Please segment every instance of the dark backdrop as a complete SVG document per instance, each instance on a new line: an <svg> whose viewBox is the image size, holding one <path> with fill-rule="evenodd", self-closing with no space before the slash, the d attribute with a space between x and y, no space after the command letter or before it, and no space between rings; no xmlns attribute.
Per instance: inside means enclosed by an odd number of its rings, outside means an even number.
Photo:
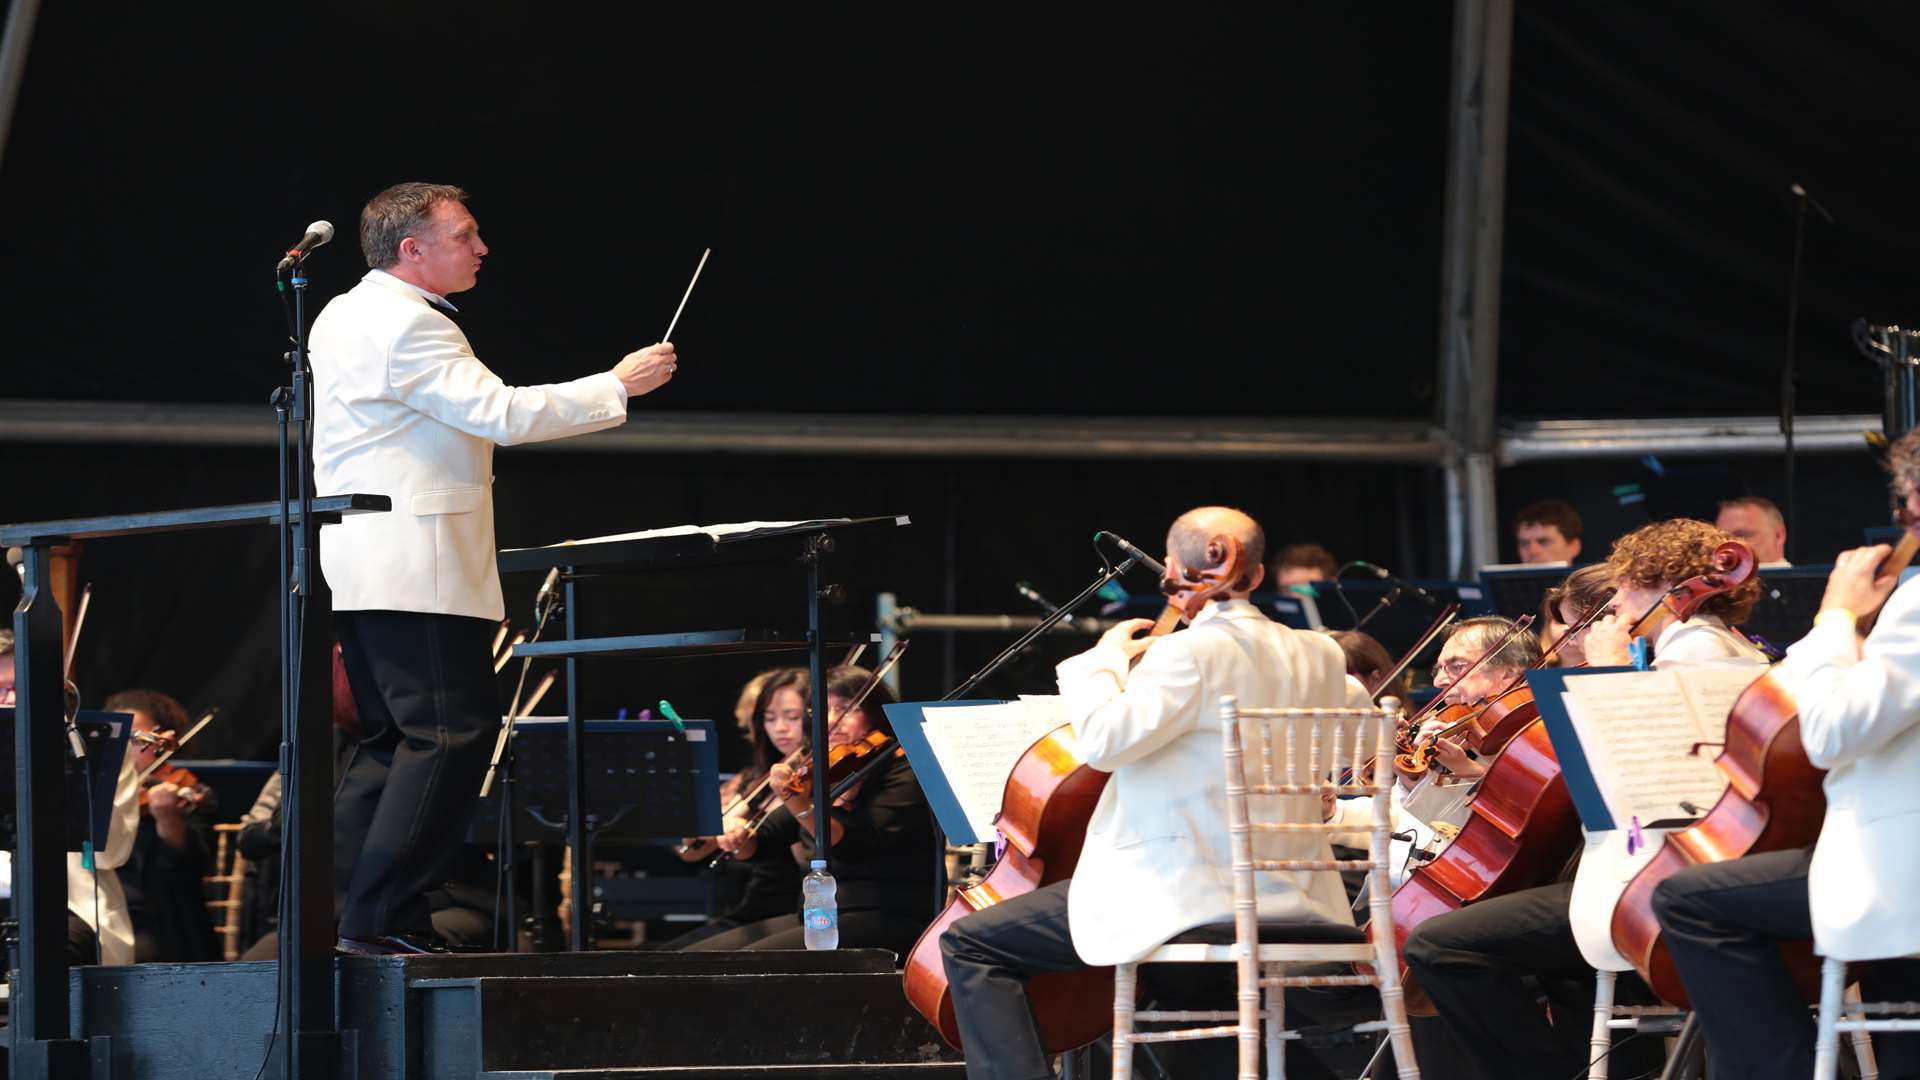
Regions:
<svg viewBox="0 0 1920 1080"><path fill-rule="evenodd" d="M200 8L108 1L44 5L0 185L4 396L261 403L279 378L280 321L266 274L278 251L318 216L344 229L310 264L318 300L348 287L361 271L351 226L368 193L403 178L463 183L494 252L462 319L485 359L517 383L577 376L660 334L702 246L716 253L676 337L687 365L650 409L944 413L1426 416L1430 413L1451 19L1446 5L1185 6L1150 16L1007 8L946 14L883 8L441 7L369 2ZM1887 43L1909 39L1920 14L1867 0L1810 7L1706 1L1695 5L1522 5L1516 26L1500 404L1507 415L1636 415L1771 411L1782 350L1791 216L1785 185L1801 180L1837 218L1808 225L1802 410L1876 412L1876 373L1846 342L1854 315L1912 322L1914 77ZM674 522L909 512L916 525L844 562L856 623L882 588L923 609L1018 610L1014 579L1062 596L1096 569L1086 536L1104 527L1151 542L1180 508L1215 498L1248 506L1282 539L1322 538L1339 552L1433 572L1442 560L1436 470L1352 467L643 457L511 452L500 455L500 541L514 545ZM260 754L272 743L271 540L209 534L98 546L87 556L98 604L78 666L90 697L145 682L236 718L208 734L205 752ZM273 459L262 450L6 447L7 520L270 497ZM1781 494L1776 460L1652 471L1635 462L1529 467L1502 473L1502 515L1538 494L1568 495L1593 518L1592 552L1651 512L1704 512L1727 492ZM1802 534L1817 559L1881 518L1881 493L1863 455L1802 466ZM779 584L635 586L591 615L651 626L735 626ZM596 712L672 697L692 713L723 712L750 664L598 671L588 689ZM993 650L992 639L930 640L908 662L908 693L936 694ZM1035 690L1059 641L995 690ZM533 583L508 582L515 613L524 612Z"/></svg>

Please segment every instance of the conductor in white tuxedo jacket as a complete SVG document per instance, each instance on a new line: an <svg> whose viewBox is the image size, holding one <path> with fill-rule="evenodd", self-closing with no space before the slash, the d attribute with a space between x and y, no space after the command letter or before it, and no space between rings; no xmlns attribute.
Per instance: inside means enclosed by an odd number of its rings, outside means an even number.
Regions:
<svg viewBox="0 0 1920 1080"><path fill-rule="evenodd" d="M1157 640L1135 638L1150 622L1134 619L1110 629L1093 649L1058 665L1057 676L1067 715L1087 764L1113 774L1094 811L1074 878L1002 902L959 920L942 935L941 946L971 1080L1037 1080L1050 1075L1024 986L1032 975L1133 961L1180 932L1233 918L1218 707L1221 695L1232 694L1249 707L1331 707L1367 703L1367 691L1346 675L1344 651L1329 636L1291 630L1268 619L1245 598L1262 580L1263 533L1253 518L1225 507L1203 507L1181 516L1168 535L1168 568L1205 567L1208 539L1221 534L1239 537L1253 570L1224 600L1209 604L1188 629ZM1304 883L1262 875L1261 916L1352 926L1345 891L1333 875L1313 875ZM1275 839L1278 843L1325 849L1326 839L1317 835ZM1263 852L1263 857L1314 858L1307 850Z"/></svg>
<svg viewBox="0 0 1920 1080"><path fill-rule="evenodd" d="M501 709L490 660L491 631L505 613L496 569L491 490L493 446L556 439L617 426L626 420L628 399L664 386L677 367L674 349L665 343L629 354L610 370L562 384L510 388L474 355L446 297L472 288L487 250L459 187L407 182L376 194L360 215L360 239L370 272L322 311L310 333L315 392L314 454L317 491L381 493L392 498L392 512L352 517L320 530L320 563L332 594L343 660L365 732L338 785L335 801L335 870L341 949L362 954L437 950L426 900L466 833Z"/></svg>

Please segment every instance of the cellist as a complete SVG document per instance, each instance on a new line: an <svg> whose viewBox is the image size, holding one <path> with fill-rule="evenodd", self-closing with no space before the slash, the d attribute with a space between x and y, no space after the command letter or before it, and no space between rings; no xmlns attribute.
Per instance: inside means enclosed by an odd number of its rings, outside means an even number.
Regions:
<svg viewBox="0 0 1920 1080"><path fill-rule="evenodd" d="M1783 941L1812 939L1819 955L1855 959L1920 954L1920 924L1912 910L1920 889L1920 858L1913 841L1920 814L1920 585L1896 587L1897 575L1878 573L1890 550L1882 545L1843 552L1836 560L1812 632L1791 647L1775 675L1791 688L1798 706L1801 743L1811 764L1825 770L1826 815L1815 847L1754 854L1730 861L1697 865L1674 874L1654 890L1653 909L1707 1038L1710 1076L1811 1075L1815 1037L1808 1010L1776 946ZM1920 518L1920 434L1917 429L1893 443L1887 462L1910 529ZM1920 1000L1920 962L1883 962L1859 973L1866 1001ZM1920 1076L1920 1035L1875 1034L1872 1041L1882 1078ZM1855 625L1886 604L1863 642Z"/></svg>
<svg viewBox="0 0 1920 1080"><path fill-rule="evenodd" d="M1341 647L1322 634L1292 630L1271 621L1246 598L1263 580L1264 531L1250 516L1215 505L1189 511L1174 523L1167 539L1169 575L1220 565L1208 556L1217 536L1238 539L1247 569L1222 600L1209 602L1186 631L1150 640L1137 638L1150 621L1133 619L1109 630L1091 650L1060 663L1056 673L1065 711L1087 764L1112 774L1096 806L1074 878L990 906L953 923L939 942L971 1080L1041 1080L1054 1076L1033 1019L1026 983L1034 975L1135 960L1183 930L1232 919L1231 882L1217 706L1223 694L1257 707L1335 707L1368 703L1366 688L1346 674ZM1338 879L1320 874L1306 892L1269 874L1262 883L1262 917L1322 920L1350 927L1353 919ZM1324 836L1262 834L1256 841L1260 857L1306 857L1329 848Z"/></svg>
<svg viewBox="0 0 1920 1080"><path fill-rule="evenodd" d="M1613 951L1609 927L1614 904L1647 848L1629 844L1624 829L1589 834L1574 881L1528 889L1492 898L1422 922L1409 936L1405 952L1409 968L1476 1069L1467 1075L1557 1080L1583 1073L1588 1061L1589 1016L1596 964L1617 971L1629 967L1621 958L1588 954L1590 939ZM1677 519L1646 526L1616 541L1607 563L1616 592L1612 613L1594 624L1584 637L1585 654L1594 667L1625 663L1628 628L1678 583L1713 570L1714 549L1732 538L1705 522ZM1657 667L1748 659L1758 670L1765 658L1726 626L1745 618L1759 596L1758 582L1751 580L1728 594L1711 599L1694 620L1666 628L1653 642ZM1630 1042L1614 1053L1613 1074L1635 1075L1658 1067L1659 1044ZM1619 1000L1651 1003L1652 995L1631 974L1619 980ZM1555 1005L1555 1024L1538 1006L1527 977L1535 978ZM1650 832L1645 847L1658 848Z"/></svg>

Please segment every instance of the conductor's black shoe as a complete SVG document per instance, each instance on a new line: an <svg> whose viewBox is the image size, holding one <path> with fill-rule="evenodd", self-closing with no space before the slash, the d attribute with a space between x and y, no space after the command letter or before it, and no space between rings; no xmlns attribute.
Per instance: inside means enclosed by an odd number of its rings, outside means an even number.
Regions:
<svg viewBox="0 0 1920 1080"><path fill-rule="evenodd" d="M370 956L411 955L446 955L474 951L452 946L438 936L424 933L403 933L387 935L369 940L339 937L336 943L336 952L347 955Z"/></svg>

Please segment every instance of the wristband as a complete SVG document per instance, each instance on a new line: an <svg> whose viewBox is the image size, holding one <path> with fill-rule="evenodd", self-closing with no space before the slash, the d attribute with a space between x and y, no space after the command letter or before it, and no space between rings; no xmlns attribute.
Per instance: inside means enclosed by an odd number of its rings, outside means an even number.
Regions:
<svg viewBox="0 0 1920 1080"><path fill-rule="evenodd" d="M1852 631L1857 626L1857 617L1855 613L1848 609L1840 607L1833 607L1820 611L1813 622L1816 628L1831 623L1844 623L1848 630Z"/></svg>

